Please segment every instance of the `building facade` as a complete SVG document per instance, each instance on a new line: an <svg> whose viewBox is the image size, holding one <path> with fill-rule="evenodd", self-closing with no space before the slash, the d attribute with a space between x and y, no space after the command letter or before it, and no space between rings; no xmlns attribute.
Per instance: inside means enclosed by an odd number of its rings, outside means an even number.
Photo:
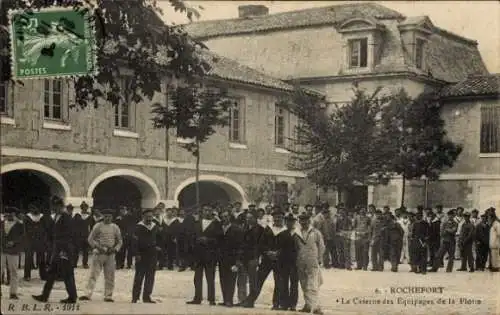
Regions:
<svg viewBox="0 0 500 315"><path fill-rule="evenodd" d="M488 74L477 47L477 42L449 32L434 25L427 16L407 17L395 11L374 3L355 3L316 8L270 15L266 6L258 5L241 6L237 19L207 21L189 24L184 27L194 37L202 41L214 52L234 59L243 64L287 81L299 82L303 86L323 93L330 102L344 103L352 98L352 85L355 81L358 86L369 91L382 87L382 93L391 93L403 87L410 96L416 96L424 91L433 90L437 91L467 79L470 75L484 75ZM497 183L488 181L482 193L470 186L474 178L481 180L498 178L498 170L493 166L499 163L498 155L493 154L485 158L472 154L476 150L480 125L477 119L473 125L467 125L467 120L473 119L473 111L464 115L462 120L449 118L448 103L442 111L451 139L462 139L465 149L455 167L446 171L439 183L427 183L423 181L406 182L404 203L409 207L442 203L449 207L461 204L471 207L484 207L487 199L482 195L494 190L500 191ZM395 177L387 186L361 187L352 193L345 194L347 199L365 200L379 206L400 207L402 199L402 178ZM465 139L461 130L475 128ZM468 164L467 172L463 169ZM464 188L453 188L457 185Z"/></svg>
<svg viewBox="0 0 500 315"><path fill-rule="evenodd" d="M2 198L3 204L25 208L30 201L45 204L51 195L58 195L77 208L83 201L98 208L126 206L137 208L149 208L161 202L171 205L181 204L188 206L194 203L195 159L179 145L187 139L176 138L175 131L154 129L151 119L151 103L168 101L167 93L157 93L151 102L133 103L124 95L118 106L102 103L96 108L89 106L83 109L70 108L75 96L71 80L32 80L16 86L4 83L0 86ZM295 120L285 109L276 106L277 100L293 89L290 85L225 58L207 53L205 57L213 65L208 81L208 85L226 88L235 105L231 108L229 126L221 129L202 146L200 174L203 201L239 201L249 204L246 192L249 185L256 185L269 177L286 184L293 184L303 174L287 170L287 145Z"/></svg>
<svg viewBox="0 0 500 315"><path fill-rule="evenodd" d="M397 12L373 3L340 5L269 15L267 8L261 5L241 6L239 19L198 22L183 26L191 35L206 44L212 52L203 53L212 67L209 77L210 85L226 88L234 101L228 126L219 130L201 147L200 184L202 201L241 201L244 205L255 201L250 191L268 181L274 182L276 189L274 201L283 201L295 194L300 204L315 202L317 198L337 204L336 192L325 192L308 183L304 174L289 170L287 166L290 154L286 149L293 142L296 118L276 103L293 89L290 81L326 95L329 101L342 103L350 100L353 82L370 91L382 86L382 93L390 93L402 87L413 97L428 89L447 91L443 112L449 136L465 147L455 166L444 174L438 182L411 181L406 183L404 203L408 206L444 204L447 208L458 204L482 209L488 205L498 203L500 167L499 144L498 87L487 95L470 93L454 97L472 74L484 81L490 78L477 48L477 43L439 28L427 17L405 17ZM117 107L102 103L97 109L91 106L84 109L69 108L75 98L71 81L26 81L24 86L0 84L2 203L25 208L27 202L57 194L76 207L83 201L98 207L151 207L161 201L171 205L178 204L188 207L194 203L195 158L181 146L188 140L177 138L175 132L152 128L150 102L135 104L125 96ZM359 186L342 195L347 204L371 203L399 207L402 199L402 179L395 177L387 186ZM169 102L167 93L158 93L151 102Z"/></svg>

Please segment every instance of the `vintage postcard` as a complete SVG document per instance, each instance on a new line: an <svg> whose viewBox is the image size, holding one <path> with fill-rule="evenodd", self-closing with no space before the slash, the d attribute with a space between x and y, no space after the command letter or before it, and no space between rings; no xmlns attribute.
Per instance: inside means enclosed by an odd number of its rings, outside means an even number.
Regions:
<svg viewBox="0 0 500 315"><path fill-rule="evenodd" d="M491 1L196 1L0 0L0 146L1 200L0 206L1 314L261 314L500 315L500 3Z"/></svg>

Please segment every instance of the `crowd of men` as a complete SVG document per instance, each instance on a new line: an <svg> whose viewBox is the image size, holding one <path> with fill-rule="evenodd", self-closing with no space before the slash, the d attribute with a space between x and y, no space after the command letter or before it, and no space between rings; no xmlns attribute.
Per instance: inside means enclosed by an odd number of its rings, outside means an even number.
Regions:
<svg viewBox="0 0 500 315"><path fill-rule="evenodd" d="M37 268L40 278L45 281L42 294L33 296L37 301L48 301L54 281L64 281L69 297L60 302L75 303L78 297L73 271L81 257L83 268L90 268L88 283L80 300L90 300L98 277L103 270L105 283L104 301L112 302L115 269L135 267L131 301L136 304L141 294L144 303L156 303L151 297L156 271L163 269L183 271L189 268L194 270L195 297L187 304L200 304L202 300L203 273L206 277L209 305L215 305L215 273L218 268L223 301L219 304L226 306L253 307L269 274L273 271L274 289L272 300L274 310L295 310L297 306L299 282L304 295L305 304L301 311L322 314L318 300L318 291L322 281L320 267L350 270L367 270L371 261L371 271L384 271L384 261L390 260L392 272L397 272L400 263L409 263L412 272L422 274L439 271L447 255L446 272L453 272L454 259L461 259L460 271L485 271L498 272L500 265L500 223L493 207L480 216L478 211L467 212L461 207L444 212L441 206L425 209L419 206L413 212L401 207L393 212L388 206L379 211L375 206L348 208L339 203L333 212L328 204L306 205L302 212L298 204L269 205L262 209L250 204L245 210L239 202L227 206L207 205L189 210L165 207L162 202L153 209L134 211L122 207L117 211L106 209L91 209L83 202L79 213L73 213L73 206L64 204L57 196L51 202L50 212L43 211L34 205L29 205L26 214L13 207L4 208L1 228L2 246L2 282L10 284L10 299L17 299L19 256L24 252L24 281L30 281L33 269ZM238 302L233 303L235 292Z"/></svg>

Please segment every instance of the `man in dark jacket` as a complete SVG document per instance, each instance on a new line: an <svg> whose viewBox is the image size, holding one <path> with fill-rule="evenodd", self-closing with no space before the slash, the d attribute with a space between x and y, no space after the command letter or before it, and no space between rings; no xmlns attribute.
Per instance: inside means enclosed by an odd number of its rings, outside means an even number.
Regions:
<svg viewBox="0 0 500 315"><path fill-rule="evenodd" d="M389 251L389 259L391 263L391 272L398 272L398 265L400 261L400 257L403 240L404 232L401 226L397 222L395 216L389 213L387 216L389 221L385 230L385 244Z"/></svg>
<svg viewBox="0 0 500 315"><path fill-rule="evenodd" d="M440 235L441 221L432 210L428 212L429 232L429 260L428 265L432 265L439 249L440 243Z"/></svg>
<svg viewBox="0 0 500 315"><path fill-rule="evenodd" d="M89 245L87 239L91 230L91 226L93 225L92 218L90 214L88 205L83 201L80 206L81 212L76 214L73 219L75 232L75 259L77 262L81 251L82 255L82 264L85 269L89 268L88 262L89 250Z"/></svg>
<svg viewBox="0 0 500 315"><path fill-rule="evenodd" d="M489 227L487 223L487 219L485 214L480 216L480 220L476 227L475 239L476 245L476 270L484 271L488 257L489 247Z"/></svg>
<svg viewBox="0 0 500 315"><path fill-rule="evenodd" d="M257 272L260 255L260 248L261 238L265 229L261 225L257 223L256 213L247 212L246 217L246 223L244 226L243 244L241 260L237 262L238 268L238 277L237 281L239 306L242 306L247 297L247 284L248 284L250 292L256 291L258 284L258 277Z"/></svg>
<svg viewBox="0 0 500 315"><path fill-rule="evenodd" d="M355 245L355 249L357 265L357 270L367 270L369 262L369 246L370 242L371 222L370 218L366 214L366 208L361 208L358 216L354 220L354 226L356 238Z"/></svg>
<svg viewBox="0 0 500 315"><path fill-rule="evenodd" d="M464 211L463 215L464 221L461 228L459 238L459 243L461 262L461 268L456 271L467 271L467 264L469 267L469 271L474 273L474 263L472 247L474 240L474 232L475 232L473 223L470 220L470 213Z"/></svg>
<svg viewBox="0 0 500 315"><path fill-rule="evenodd" d="M454 220L455 212L452 208L447 214L448 218L442 223L441 228L441 244L433 263L433 268L429 271L433 272L437 272L443 260L445 253L448 253L448 261L447 265L446 272L452 272L454 260L455 244L455 235L458 228L458 223Z"/></svg>
<svg viewBox="0 0 500 315"><path fill-rule="evenodd" d="M279 296L279 305L281 310L288 310L295 311L298 300L298 285L299 281L296 261L297 259L297 254L294 237L294 231L296 224L296 219L294 215L289 215L285 218L287 230L279 234L278 239L279 246L280 248L278 256L278 268L281 281Z"/></svg>
<svg viewBox="0 0 500 315"><path fill-rule="evenodd" d="M188 247L189 241L186 232L185 213L185 209L179 208L176 212L177 223L174 229L174 236L176 241L177 255L177 266L179 267L178 271L181 272L185 270L188 263Z"/></svg>
<svg viewBox="0 0 500 315"><path fill-rule="evenodd" d="M143 212L143 218L136 226L132 241L132 246L135 257L135 270L132 293L132 303L137 303L144 283L142 298L144 303L156 303L151 297L154 285L157 260L158 253L161 249L157 241L159 238L159 232L158 228L153 220L153 213L152 209L145 209Z"/></svg>
<svg viewBox="0 0 500 315"><path fill-rule="evenodd" d="M424 220L421 212L417 212L416 216L416 220L413 227L412 232L412 238L414 242L415 246L415 257L416 273L426 274L427 268L427 257L428 243L429 231L430 225Z"/></svg>
<svg viewBox="0 0 500 315"><path fill-rule="evenodd" d="M25 218L26 242L25 262L24 269L24 281L30 281L31 277L31 271L33 268L33 260L36 255L36 264L39 270L40 279L45 280L46 276L46 256L48 236L50 225L49 218L41 213L38 207L31 203L28 207L28 213Z"/></svg>
<svg viewBox="0 0 500 315"><path fill-rule="evenodd" d="M258 280L258 284L253 292L252 290L243 304L244 307L253 308L255 302L260 294L262 287L270 272L273 271L274 285L273 296L272 301L273 305L272 309L275 310L279 309L280 293L280 276L278 266L278 260L280 248L280 245L278 241L280 234L287 230L283 223L284 213L276 209L273 213L273 225L265 228L260 240L261 263L259 264L257 276Z"/></svg>
<svg viewBox="0 0 500 315"><path fill-rule="evenodd" d="M205 273L207 284L207 299L211 305L215 305L215 270L217 259L217 252L218 242L222 234L222 229L220 223L213 218L213 208L206 204L203 208L203 218L196 223L194 233L195 240L194 245L194 261L195 269L194 280L195 292L193 300L187 302L187 304L201 304L203 289L203 273Z"/></svg>
<svg viewBox="0 0 500 315"><path fill-rule="evenodd" d="M116 255L116 261L117 269L123 269L125 264L125 258L126 260L127 269L130 269L132 265L133 255L131 244L132 244L132 240L135 230L136 224L135 219L132 214L128 211L127 207L124 206L120 208L120 212L115 221L119 228L122 236L123 244L122 246Z"/></svg>
<svg viewBox="0 0 500 315"><path fill-rule="evenodd" d="M240 258L242 254L243 236L243 231L238 225L231 223L231 212L226 210L221 213L220 216L223 232L219 241L219 271L221 290L222 290L223 302L219 304L229 307L233 307L233 298L236 284L237 268L237 262Z"/></svg>
<svg viewBox="0 0 500 315"><path fill-rule="evenodd" d="M6 207L5 212L5 219L0 226L1 246L1 270L7 270L10 277L9 283L10 299L18 299L17 293L19 280L17 272L18 255L22 252L24 248L25 232L23 224L18 221L15 216L18 211L15 207Z"/></svg>
<svg viewBox="0 0 500 315"><path fill-rule="evenodd" d="M162 270L165 265L166 260L165 249L164 229L165 230L164 220L165 204L160 202L153 210L154 218L153 216L153 221L156 225L159 231L158 239L157 240L160 250L158 253L158 264L157 269Z"/></svg>
<svg viewBox="0 0 500 315"><path fill-rule="evenodd" d="M175 236L177 230L178 230L177 226L179 225L179 221L175 215L176 214L174 208L167 208L165 215L163 229L164 227L163 234L164 246L165 246L164 250L166 257L166 266L168 270L174 270L174 263L177 258L177 246Z"/></svg>
<svg viewBox="0 0 500 315"><path fill-rule="evenodd" d="M383 245L385 229L385 221L380 210L375 210L375 217L371 225L371 233L370 231L371 239L371 247L372 271L383 271L384 267L383 252Z"/></svg>
<svg viewBox="0 0 500 315"><path fill-rule="evenodd" d="M73 261L74 251L72 238L74 234L72 230L72 219L69 214L64 211L64 202L58 197L53 197L51 202L55 215L54 223L50 237L51 239L52 249L47 278L41 295L33 295L34 299L41 302L47 302L53 287L54 283L60 275L65 283L66 290L68 294L67 298L60 301L62 303L76 303L77 295L74 273Z"/></svg>

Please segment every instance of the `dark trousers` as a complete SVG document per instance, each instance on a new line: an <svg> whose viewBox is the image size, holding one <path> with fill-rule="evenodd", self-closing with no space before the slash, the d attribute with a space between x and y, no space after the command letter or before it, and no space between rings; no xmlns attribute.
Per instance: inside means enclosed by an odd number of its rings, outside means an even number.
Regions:
<svg viewBox="0 0 500 315"><path fill-rule="evenodd" d="M384 267L383 250L383 243L379 240L374 240L372 246L371 251L372 269L376 271L383 271Z"/></svg>
<svg viewBox="0 0 500 315"><path fill-rule="evenodd" d="M415 255L415 266L418 272L422 273L426 273L427 269L427 261L428 247L426 244L422 244L417 240L418 243L414 245Z"/></svg>
<svg viewBox="0 0 500 315"><path fill-rule="evenodd" d="M205 273L205 277L207 282L207 300L210 302L215 302L215 275L216 259L203 259L195 262L194 284L195 288L195 292L194 301L202 301L203 295L203 273Z"/></svg>
<svg viewBox="0 0 500 315"><path fill-rule="evenodd" d="M334 237L334 247L336 252L337 264L337 268L345 269L345 262L344 243L343 236L337 235Z"/></svg>
<svg viewBox="0 0 500 315"><path fill-rule="evenodd" d="M131 239L128 237L124 237L123 240L123 244L119 251L116 254L116 265L118 269L124 268L125 260L126 257L126 263L128 268L132 267L133 254L131 246Z"/></svg>
<svg viewBox="0 0 500 315"><path fill-rule="evenodd" d="M88 264L89 251L90 247L86 239L82 239L75 242L75 252L73 266L77 267L80 251L82 254L82 265L87 266Z"/></svg>
<svg viewBox="0 0 500 315"><path fill-rule="evenodd" d="M219 262L219 272L221 289L223 298L223 302L228 305L232 305L236 286L236 282L237 272L232 272L231 267L235 265L235 261L222 258Z"/></svg>
<svg viewBox="0 0 500 315"><path fill-rule="evenodd" d="M356 240L355 245L355 255L358 269L367 269L369 262L369 239L359 239L361 240Z"/></svg>
<svg viewBox="0 0 500 315"><path fill-rule="evenodd" d="M63 259L56 259L50 266L47 275L47 280L44 285L42 293L42 297L45 299L48 299L52 290L54 283L60 276L64 282L66 290L68 295L68 299L72 301L76 301L77 297L77 293L74 274L74 270L73 266L72 261Z"/></svg>
<svg viewBox="0 0 500 315"><path fill-rule="evenodd" d="M467 264L470 270L474 270L474 261L472 247L472 242L467 243L461 244L460 249L461 265L461 269L467 269Z"/></svg>
<svg viewBox="0 0 500 315"><path fill-rule="evenodd" d="M152 253L140 255L140 259L135 261L135 273L133 282L132 297L133 302L138 300L144 283L144 285L142 297L143 301L151 300L151 296L153 289L154 285L156 268L156 264L157 260L156 253Z"/></svg>
<svg viewBox="0 0 500 315"><path fill-rule="evenodd" d="M263 259L261 264L259 265L257 277L258 284L255 290L250 292L249 296L247 299L248 303L252 305L254 304L260 294L263 285L268 276L271 271L273 272L274 284L273 296L272 299L273 307L279 307L280 295L280 278L278 265L276 261L271 261L268 259Z"/></svg>
<svg viewBox="0 0 500 315"><path fill-rule="evenodd" d="M24 278L31 278L31 272L34 267L34 258L35 258L37 269L38 267L40 279L45 280L47 271L46 258L46 251L35 251L32 249L28 249L25 253L24 276Z"/></svg>
<svg viewBox="0 0 500 315"><path fill-rule="evenodd" d="M296 308L298 300L298 283L299 285L298 273L295 261L290 262L284 262L280 263L279 267L280 269L279 274L281 279L281 283L279 289L279 306L287 309L292 308Z"/></svg>
<svg viewBox="0 0 500 315"><path fill-rule="evenodd" d="M455 241L454 239L450 239L448 240L443 240L437 253L433 263L433 270L438 270L443 260L444 255L447 253L448 255L448 260L447 264L446 271L451 272L453 268L454 259L455 247Z"/></svg>
<svg viewBox="0 0 500 315"><path fill-rule="evenodd" d="M391 264L391 271L397 271L400 260L402 244L402 240L401 242L388 243L384 248L389 251L388 253L383 255L385 257L389 256L389 260Z"/></svg>
<svg viewBox="0 0 500 315"><path fill-rule="evenodd" d="M160 246L160 249L157 254L158 255L157 258L158 268L161 269L166 266L166 264L165 245L163 243L163 246Z"/></svg>
<svg viewBox="0 0 500 315"><path fill-rule="evenodd" d="M179 238L178 238L176 246L177 254L176 252L177 262L177 266L181 268L185 268L188 264L188 250L185 239Z"/></svg>
<svg viewBox="0 0 500 315"><path fill-rule="evenodd" d="M332 238L331 240L326 240L325 243L325 251L324 256L323 263L325 267L333 267L337 268L339 264L338 263L337 251L336 249L335 242Z"/></svg>
<svg viewBox="0 0 500 315"><path fill-rule="evenodd" d="M488 244L477 242L476 245L476 269L479 269L484 270L486 266L486 263L488 258L489 248Z"/></svg>
<svg viewBox="0 0 500 315"><path fill-rule="evenodd" d="M173 269L174 262L176 261L177 252L176 245L177 245L174 241L173 239L169 240L168 240L165 245L165 251L166 257L165 259L167 268L169 269Z"/></svg>
<svg viewBox="0 0 500 315"><path fill-rule="evenodd" d="M440 246L439 242L435 242L433 241L429 243L429 265L432 265L435 259Z"/></svg>

